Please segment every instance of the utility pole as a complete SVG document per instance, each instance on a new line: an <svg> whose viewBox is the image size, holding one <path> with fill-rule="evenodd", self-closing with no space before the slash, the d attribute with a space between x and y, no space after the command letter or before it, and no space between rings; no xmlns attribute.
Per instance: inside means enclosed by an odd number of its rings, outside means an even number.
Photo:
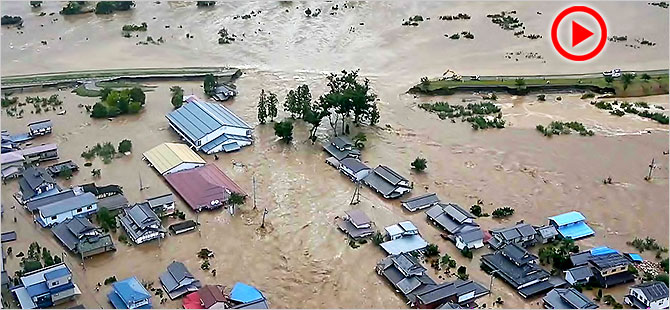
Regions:
<svg viewBox="0 0 670 310"><path fill-rule="evenodd" d="M361 187L360 181L358 182L356 182L356 186L351 200L350 205L354 205L359 203L360 201L360 185Z"/></svg>
<svg viewBox="0 0 670 310"><path fill-rule="evenodd" d="M255 210L257 209L256 198L256 182L255 175L252 176L253 190L253 209Z"/></svg>
<svg viewBox="0 0 670 310"><path fill-rule="evenodd" d="M649 169L648 176L645 177L645 180L650 181L652 177L652 173L654 168L655 168L655 158L652 158L652 160L649 166Z"/></svg>
<svg viewBox="0 0 670 310"><path fill-rule="evenodd" d="M199 220L199 212L196 212L196 224L198 231L199 236L201 237L201 232Z"/></svg>
<svg viewBox="0 0 670 310"><path fill-rule="evenodd" d="M261 229L262 228L266 227L265 226L265 220L266 216L268 213L268 212L267 208L264 208L262 219Z"/></svg>

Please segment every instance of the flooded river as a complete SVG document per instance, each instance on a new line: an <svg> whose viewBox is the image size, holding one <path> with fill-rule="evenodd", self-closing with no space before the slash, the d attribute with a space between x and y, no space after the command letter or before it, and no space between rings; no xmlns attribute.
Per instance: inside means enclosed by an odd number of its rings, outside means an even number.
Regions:
<svg viewBox="0 0 670 310"><path fill-rule="evenodd" d="M620 118L592 106L578 94L548 94L546 102L535 101L535 96L517 97L501 95L498 101L509 124L504 130L473 131L468 124L447 122L418 108L420 102L444 100L454 103L479 97L468 93L445 97L415 97L404 92L423 76L438 76L449 68L463 74L499 74L597 72L616 66L634 70L668 68L668 37L660 30L668 28L668 11L642 3L594 3L606 18L614 34L646 38L657 43L655 47L628 48L621 44L609 44L604 54L592 62L577 65L565 63L553 54L548 39L531 40L514 36L488 21L485 14L516 9L528 32L545 34L548 22L564 3L417 3L361 2L337 3L221 3L212 9L198 9L191 3L138 3L136 10L108 16L40 16L25 3L0 3L3 14L22 15L25 21L22 35L12 28L2 28L2 74L108 68L228 65L245 69L237 84L240 95L225 105L256 127L254 144L236 153L202 157L217 165L250 194L255 175L257 210L250 198L234 217L223 211L200 213L201 230L136 247L116 243L118 251L85 260L85 270L76 257L65 257L83 294L77 301L91 308L108 307L106 286L96 293L95 284L114 274L119 280L133 275L159 285L158 277L172 260L181 260L202 283L229 285L241 280L261 289L275 308L404 308L404 301L373 269L384 254L370 243L353 250L334 224L334 218L350 208L354 185L324 162L326 154L307 140L307 125L297 122L293 142L287 146L275 137L271 125L258 125L255 106L261 89L277 92L282 102L287 91L305 82L316 97L324 92L326 72L360 68L379 96L381 119L379 126L355 128L369 137L361 159L371 166L385 163L414 182L413 195L436 191L442 200L457 203L467 208L481 198L486 212L502 206L513 206L516 214L505 220L482 218L477 221L485 230L510 225L520 220L543 225L547 217L572 210L582 211L597 235L577 242L583 248L605 245L625 251L635 251L625 243L635 237L651 236L667 247L668 207L668 127L629 114ZM180 85L189 93L203 96L200 82L174 82L147 82L158 87L147 94L145 110L138 115L118 117L112 121L91 119L79 105L95 103L97 99L54 90L18 95L47 96L57 92L64 101L65 116L49 112L15 119L2 112L2 128L15 133L24 131L28 122L50 117L54 123L54 134L34 140L34 144L57 142L61 159L72 159L83 166L82 150L99 142L133 140L133 153L106 165L97 160L60 185L67 186L92 182L91 168L101 168L100 184L120 184L131 203L171 191L166 182L142 161L142 153L160 143L180 140L169 127L164 115L171 110L169 86ZM480 248L472 260L465 259L427 222L423 213L410 214L400 207L399 201L386 201L364 187L359 205L375 222L378 229L405 219L413 220L425 238L469 268L470 277L488 286L489 277L479 269L479 256L490 251ZM3 231L16 230L19 239L11 244L15 252L26 251L29 243L36 240L56 254L63 250L49 231L35 226L27 212L10 210L18 184L14 181L2 186ZM554 120L579 121L596 131L595 137L565 136L546 138L533 128ZM538 307L537 300L526 301L500 280L493 281L493 294L478 300L488 306L499 295L505 300L504 307ZM122 38L121 25L146 21L150 28L145 35L166 38L163 45L135 45L141 38ZM216 276L201 270L196 251L205 247L215 252L211 267L217 269ZM224 26L239 39L231 45L217 45L217 31ZM545 59L504 59L506 51L539 52ZM472 41L450 41L444 34L468 29L477 37ZM409 164L417 155L429 159L426 173L411 172ZM402 19L418 14L432 18L416 27L401 26ZM439 21L437 16L461 13L473 15L469 21ZM641 100L668 108L668 95L629 100ZM652 157L659 163L652 182L643 180ZM317 134L322 142L333 132L325 122ZM45 2L41 11L56 12L62 3ZM604 291L621 300L626 288L620 287ZM306 7L323 10L318 17L304 17ZM8 270L18 270L19 259L8 258ZM191 218L196 217L180 199L177 206ZM269 210L265 229L259 229L264 207ZM624 22L641 18L647 22L624 27ZM180 299L160 307L181 307ZM249 19L232 17L260 11ZM612 177L613 185L602 185L606 177ZM335 15L330 15L334 4L340 5ZM139 176L147 190L139 191ZM653 260L653 252L642 255ZM186 40L186 32L196 37Z"/></svg>

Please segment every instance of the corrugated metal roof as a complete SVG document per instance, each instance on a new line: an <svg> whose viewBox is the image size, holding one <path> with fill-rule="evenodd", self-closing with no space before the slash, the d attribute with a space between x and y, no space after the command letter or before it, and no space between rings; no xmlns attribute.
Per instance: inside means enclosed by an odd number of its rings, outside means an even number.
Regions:
<svg viewBox="0 0 670 310"><path fill-rule="evenodd" d="M581 223L564 226L557 229L560 234L565 238L570 238L574 240L590 236L596 234L586 223L582 222Z"/></svg>
<svg viewBox="0 0 670 310"><path fill-rule="evenodd" d="M208 164L204 166L165 175L166 180L187 203L193 210L199 210L200 208L210 206L211 201L220 200L222 204L229 197L225 190L245 195L246 194L239 186L214 164Z"/></svg>
<svg viewBox="0 0 670 310"><path fill-rule="evenodd" d="M186 134L188 138L194 141L201 139L208 134L223 126L228 126L251 129L253 128L239 117L223 105L204 102L193 96L189 96L186 100L186 104L176 110L169 113L166 117L176 126Z"/></svg>
<svg viewBox="0 0 670 310"><path fill-rule="evenodd" d="M230 299L239 302L246 303L256 301L265 298L260 291L254 287L237 281L233 287L230 295Z"/></svg>
<svg viewBox="0 0 670 310"><path fill-rule="evenodd" d="M409 236L405 236L401 238L385 242L380 245L387 253L393 255L410 252L418 250L425 248L428 244L421 236L417 235L411 235Z"/></svg>
<svg viewBox="0 0 670 310"><path fill-rule="evenodd" d="M142 154L150 162L159 173L163 174L169 170L183 163L194 163L203 165L207 162L190 149L187 145L178 143L163 143Z"/></svg>
<svg viewBox="0 0 670 310"><path fill-rule="evenodd" d="M581 221L585 221L587 219L580 212L576 211L572 211L570 212L550 217L549 216L549 220L555 222L556 224L557 225L562 226L564 225L576 223Z"/></svg>
<svg viewBox="0 0 670 310"><path fill-rule="evenodd" d="M150 294L138 280L136 277L132 277L113 283L112 285L114 289L118 296L122 298L126 304L133 302L141 301L151 297Z"/></svg>
<svg viewBox="0 0 670 310"><path fill-rule="evenodd" d="M49 217L70 211L75 210L79 208L91 205L97 202L97 198L93 194L89 193L84 193L80 195L63 200L44 206L38 210L43 217Z"/></svg>

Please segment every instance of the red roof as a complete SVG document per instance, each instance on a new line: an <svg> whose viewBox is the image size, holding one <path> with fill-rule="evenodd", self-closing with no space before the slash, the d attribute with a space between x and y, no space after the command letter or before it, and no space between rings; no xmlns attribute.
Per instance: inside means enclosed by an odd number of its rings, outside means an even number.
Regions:
<svg viewBox="0 0 670 310"><path fill-rule="evenodd" d="M201 304L199 293L196 291L185 296L182 300L183 308L186 309L205 309Z"/></svg>
<svg viewBox="0 0 670 310"><path fill-rule="evenodd" d="M220 207L228 198L230 192L235 192L246 196L246 193L231 179L214 164L207 164L207 165L191 169L165 175L164 178L170 184L192 209L198 211L204 208L211 209Z"/></svg>
<svg viewBox="0 0 670 310"><path fill-rule="evenodd" d="M227 300L226 296L223 293L223 287L218 285L206 285L201 288L197 291L200 295L200 299L204 307L208 309L214 305L221 302L226 302Z"/></svg>

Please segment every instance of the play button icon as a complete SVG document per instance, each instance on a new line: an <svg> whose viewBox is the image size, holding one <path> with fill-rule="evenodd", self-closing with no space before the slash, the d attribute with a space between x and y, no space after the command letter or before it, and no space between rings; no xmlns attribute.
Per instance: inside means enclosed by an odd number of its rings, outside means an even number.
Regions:
<svg viewBox="0 0 670 310"><path fill-rule="evenodd" d="M574 61L586 61L591 59L598 55L603 49L607 41L607 28L604 20L600 14L590 7L584 6L572 6L560 12L553 21L551 28L551 38L553 46L560 55L569 60ZM564 26L560 26L561 31L559 36L559 26L565 19Z"/></svg>
<svg viewBox="0 0 670 310"><path fill-rule="evenodd" d="M572 24L572 47L574 47L578 45L587 39L594 35L594 33L586 28L575 21L573 19Z"/></svg>

